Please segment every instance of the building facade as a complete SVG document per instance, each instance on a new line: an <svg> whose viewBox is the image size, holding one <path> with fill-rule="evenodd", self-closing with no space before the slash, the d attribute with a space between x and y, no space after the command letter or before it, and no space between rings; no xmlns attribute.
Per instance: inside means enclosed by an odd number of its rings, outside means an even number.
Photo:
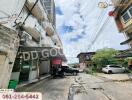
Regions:
<svg viewBox="0 0 132 100"><path fill-rule="evenodd" d="M91 67L89 66L93 65L92 58L94 54L95 56L95 52L84 52L86 53L81 53L77 55L77 57L79 60L80 69L84 70L86 67Z"/></svg>
<svg viewBox="0 0 132 100"><path fill-rule="evenodd" d="M41 2L45 7L46 11L47 11L50 22L53 23L54 27L56 27L56 21L55 8L55 4L54 0L41 0Z"/></svg>
<svg viewBox="0 0 132 100"><path fill-rule="evenodd" d="M128 44L132 49L132 0L112 0L113 4L114 4L115 10L113 11L113 15L117 26L119 31L119 32L124 33L125 37L126 37L126 41L122 42L121 45Z"/></svg>
<svg viewBox="0 0 132 100"><path fill-rule="evenodd" d="M45 8L45 7L40 0L10 0L10 6L9 4L9 0L2 0L0 4L0 10L1 8L0 15L1 19L0 20L0 41L1 39L0 46L0 88L8 88L9 81L12 80L17 80L19 83L24 82L32 82L42 76L46 74L49 74L50 70L51 62L52 58L58 57L63 60L64 57L63 52L63 47L59 36L53 24L48 17L48 14ZM55 21L54 17L50 17ZM47 51L43 53L42 55L42 51ZM51 52L52 50L52 54L50 54ZM61 50L61 55L60 53Z"/></svg>

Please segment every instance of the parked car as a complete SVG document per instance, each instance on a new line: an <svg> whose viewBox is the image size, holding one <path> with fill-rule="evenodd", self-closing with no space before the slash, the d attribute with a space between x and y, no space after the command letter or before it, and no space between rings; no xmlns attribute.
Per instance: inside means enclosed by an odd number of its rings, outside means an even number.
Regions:
<svg viewBox="0 0 132 100"><path fill-rule="evenodd" d="M117 65L107 65L106 67L102 68L102 71L105 73L111 74L114 73L121 73L125 72L125 68Z"/></svg>
<svg viewBox="0 0 132 100"><path fill-rule="evenodd" d="M83 73L84 71L84 69L79 69L79 73Z"/></svg>
<svg viewBox="0 0 132 100"><path fill-rule="evenodd" d="M67 66L62 66L64 74L69 74L76 75L80 72L79 71L78 69Z"/></svg>

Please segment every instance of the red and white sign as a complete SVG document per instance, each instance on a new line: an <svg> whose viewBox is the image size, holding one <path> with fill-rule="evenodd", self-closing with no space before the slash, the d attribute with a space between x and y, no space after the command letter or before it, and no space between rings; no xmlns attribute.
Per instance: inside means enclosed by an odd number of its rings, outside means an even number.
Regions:
<svg viewBox="0 0 132 100"><path fill-rule="evenodd" d="M114 11L111 11L107 14L110 16L114 16Z"/></svg>
<svg viewBox="0 0 132 100"><path fill-rule="evenodd" d="M57 58L55 59L53 59L52 62L53 65L58 65L62 63L62 60Z"/></svg>

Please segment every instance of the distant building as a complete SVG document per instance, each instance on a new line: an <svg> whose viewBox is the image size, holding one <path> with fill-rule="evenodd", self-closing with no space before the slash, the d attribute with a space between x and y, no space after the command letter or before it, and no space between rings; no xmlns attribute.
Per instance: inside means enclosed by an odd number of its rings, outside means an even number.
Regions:
<svg viewBox="0 0 132 100"><path fill-rule="evenodd" d="M114 18L119 31L120 32L124 33L126 37L126 41L122 42L121 45L128 44L129 44L129 45L132 49L132 0L111 0L115 7L115 10L110 14L112 14Z"/></svg>
<svg viewBox="0 0 132 100"><path fill-rule="evenodd" d="M81 53L77 55L77 57L79 60L79 64L81 69L83 69L87 67L90 67L93 63L91 59L92 59L93 55L95 55L95 52L84 52L86 53Z"/></svg>
<svg viewBox="0 0 132 100"><path fill-rule="evenodd" d="M47 11L50 22L55 26L56 26L56 19L55 8L55 4L54 0L41 0L41 2L45 7Z"/></svg>

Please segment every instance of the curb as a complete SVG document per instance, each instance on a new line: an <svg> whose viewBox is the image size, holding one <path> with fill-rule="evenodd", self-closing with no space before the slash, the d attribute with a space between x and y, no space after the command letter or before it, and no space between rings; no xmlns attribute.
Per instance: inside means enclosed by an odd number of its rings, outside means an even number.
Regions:
<svg viewBox="0 0 132 100"><path fill-rule="evenodd" d="M98 75L96 76L102 78L107 79L113 82L123 82L128 81L132 81L132 76L130 75L128 75L128 78L124 79L110 79L104 76Z"/></svg>
<svg viewBox="0 0 132 100"><path fill-rule="evenodd" d="M28 82L24 84L21 84L16 87L16 90L20 90L20 88L22 88L32 84L35 84L42 81L47 79L51 77L51 75L45 75L47 76L41 77L38 79L32 80L32 82Z"/></svg>

